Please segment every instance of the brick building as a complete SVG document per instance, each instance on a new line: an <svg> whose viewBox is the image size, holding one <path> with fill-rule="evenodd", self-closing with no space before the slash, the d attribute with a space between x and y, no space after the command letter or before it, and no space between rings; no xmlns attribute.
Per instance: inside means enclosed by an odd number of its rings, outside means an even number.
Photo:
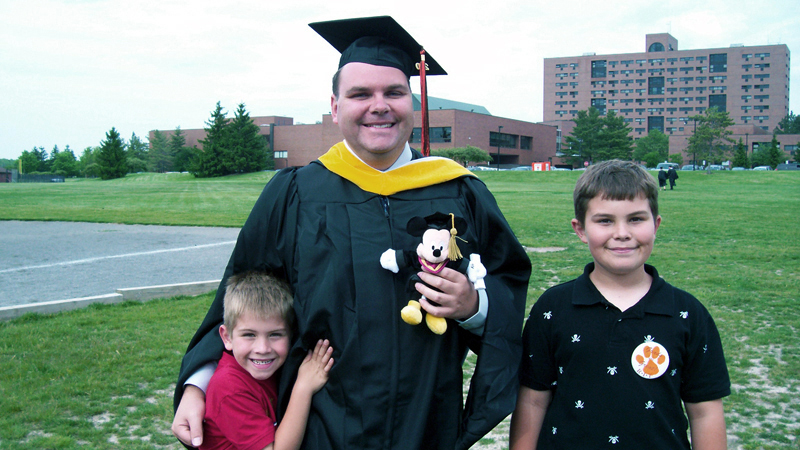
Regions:
<svg viewBox="0 0 800 450"><path fill-rule="evenodd" d="M470 146L486 150L493 158L492 165L497 164L498 158L501 165L506 167L526 165L536 162L552 161L557 149L558 129L554 126L492 116L485 107L450 100L428 97L431 150ZM261 133L269 143L274 152L276 168L306 165L326 152L330 147L343 139L338 127L333 121L331 114L324 114L321 121L315 124L294 124L293 118L274 116L252 117L255 124L261 127ZM204 129L187 129L182 131L186 138L186 146L202 148L200 141L205 137ZM418 96L414 94L415 123L421 123L420 103ZM417 148L420 141L420 128L415 128L411 140L411 146ZM175 130L160 130L169 137ZM150 131L150 138L152 142L154 132Z"/></svg>
<svg viewBox="0 0 800 450"><path fill-rule="evenodd" d="M670 137L670 153L684 153L695 124L688 117L701 114L708 108L714 106L728 113L735 123L733 138L747 143L751 152L772 139L772 132L789 112L790 54L787 45L746 46L734 44L728 48L679 50L677 39L666 33L645 35L645 52L601 55L587 54L572 57L544 58L543 122L558 126L566 136L572 129L577 112L593 106L604 115L611 110L624 119L632 129L631 138L643 138L651 129L658 129ZM778 135L779 140L789 159L795 154L800 135ZM683 154L684 162L688 163L690 156Z"/></svg>

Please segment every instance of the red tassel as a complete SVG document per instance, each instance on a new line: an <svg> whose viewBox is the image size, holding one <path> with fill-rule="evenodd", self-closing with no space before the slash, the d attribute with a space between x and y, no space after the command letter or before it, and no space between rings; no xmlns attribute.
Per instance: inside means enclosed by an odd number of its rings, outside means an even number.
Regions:
<svg viewBox="0 0 800 450"><path fill-rule="evenodd" d="M425 49L420 49L421 61L419 65L420 72L421 94L421 111L422 115L421 134L421 152L424 157L430 156L429 124L427 94L426 79Z"/></svg>

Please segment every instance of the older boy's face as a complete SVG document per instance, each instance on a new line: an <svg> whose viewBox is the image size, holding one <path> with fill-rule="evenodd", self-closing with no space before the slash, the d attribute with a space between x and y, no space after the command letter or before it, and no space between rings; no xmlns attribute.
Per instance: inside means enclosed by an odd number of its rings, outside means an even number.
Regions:
<svg viewBox="0 0 800 450"><path fill-rule="evenodd" d="M250 314L245 313L240 316L232 331L227 329L224 324L220 328L220 333L226 349L232 352L239 365L245 369L252 377L258 380L265 380L273 376L278 369L285 363L290 347L290 331L282 319L278 317L266 319L256 319Z"/></svg>
<svg viewBox="0 0 800 450"><path fill-rule="evenodd" d="M644 264L651 254L657 231L661 220L660 216L654 218L647 199L642 195L632 201L603 199L598 195L589 202L583 226L574 218L572 222L573 228L582 241L587 244L595 262L595 271L601 271L610 276L624 276L643 269Z"/></svg>

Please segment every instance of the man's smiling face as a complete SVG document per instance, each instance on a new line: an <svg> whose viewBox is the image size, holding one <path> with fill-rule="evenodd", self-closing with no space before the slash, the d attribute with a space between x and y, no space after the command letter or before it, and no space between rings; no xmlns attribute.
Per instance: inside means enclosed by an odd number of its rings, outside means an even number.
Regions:
<svg viewBox="0 0 800 450"><path fill-rule="evenodd" d="M402 152L413 130L414 115L411 92L408 79L403 72L398 69L361 63L350 63L342 67L339 77L339 95L331 97L331 109L333 121L338 124L349 146L364 162L377 169L382 170L391 166Z"/></svg>

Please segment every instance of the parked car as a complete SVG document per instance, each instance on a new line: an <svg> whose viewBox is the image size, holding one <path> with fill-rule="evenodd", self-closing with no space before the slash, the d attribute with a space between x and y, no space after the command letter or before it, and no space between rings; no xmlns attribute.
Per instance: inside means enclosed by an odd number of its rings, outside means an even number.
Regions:
<svg viewBox="0 0 800 450"><path fill-rule="evenodd" d="M467 170L474 171L496 171L497 169L496 167L492 167L486 166L477 165L475 166L470 166Z"/></svg>
<svg viewBox="0 0 800 450"><path fill-rule="evenodd" d="M668 170L671 168L675 168L676 170L679 168L679 164L675 163L671 163L663 162L665 163L660 163L656 166L656 170L662 170L660 169Z"/></svg>
<svg viewBox="0 0 800 450"><path fill-rule="evenodd" d="M721 165L709 165L709 170L724 170L724 167Z"/></svg>
<svg viewBox="0 0 800 450"><path fill-rule="evenodd" d="M770 171L773 169L769 166L758 166L753 168L754 171Z"/></svg>
<svg viewBox="0 0 800 450"><path fill-rule="evenodd" d="M532 169L533 168L529 165L522 165L524 166L519 166L511 169L509 170L516 171L531 171Z"/></svg>
<svg viewBox="0 0 800 450"><path fill-rule="evenodd" d="M702 167L701 167L697 165L685 165L679 170L685 171L689 171L702 170Z"/></svg>
<svg viewBox="0 0 800 450"><path fill-rule="evenodd" d="M750 170L743 167L734 167L730 170L735 171L741 171Z"/></svg>
<svg viewBox="0 0 800 450"><path fill-rule="evenodd" d="M800 163L783 163L777 165L776 170L800 170Z"/></svg>

